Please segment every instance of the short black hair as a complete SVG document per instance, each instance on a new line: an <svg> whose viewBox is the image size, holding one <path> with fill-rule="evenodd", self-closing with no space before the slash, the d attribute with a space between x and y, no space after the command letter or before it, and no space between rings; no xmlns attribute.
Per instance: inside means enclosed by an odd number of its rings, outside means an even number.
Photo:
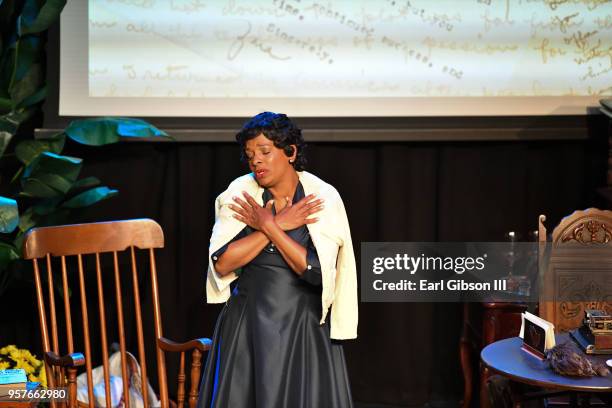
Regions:
<svg viewBox="0 0 612 408"><path fill-rule="evenodd" d="M296 159L292 164L297 172L304 170L306 164L306 160L304 152L306 146L301 131L285 114L266 111L258 114L246 122L236 136L237 141L241 147L241 160L247 161L245 150L246 142L262 134L267 138L273 142L274 146L284 150L285 154L289 157L294 153L291 145L296 145L297 149Z"/></svg>

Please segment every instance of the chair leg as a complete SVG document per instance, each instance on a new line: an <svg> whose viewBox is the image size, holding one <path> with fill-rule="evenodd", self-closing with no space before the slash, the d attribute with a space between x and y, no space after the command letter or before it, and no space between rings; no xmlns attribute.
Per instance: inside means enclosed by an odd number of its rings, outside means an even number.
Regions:
<svg viewBox="0 0 612 408"><path fill-rule="evenodd" d="M195 408L197 404L198 399L200 374L201 372L201 366L202 352L196 349L194 349L192 353L191 376L190 381L189 404L189 408Z"/></svg>
<svg viewBox="0 0 612 408"><path fill-rule="evenodd" d="M70 408L78 408L77 397L77 390L76 377L77 369L73 367L67 369L68 375L68 383L69 405Z"/></svg>

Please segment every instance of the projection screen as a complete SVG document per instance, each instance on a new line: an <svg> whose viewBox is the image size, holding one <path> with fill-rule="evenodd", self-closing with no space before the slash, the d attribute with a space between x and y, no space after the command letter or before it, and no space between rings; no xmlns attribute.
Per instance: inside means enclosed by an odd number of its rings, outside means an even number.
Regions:
<svg viewBox="0 0 612 408"><path fill-rule="evenodd" d="M263 110L281 111L301 117L551 115L583 114L600 99L612 95L612 3L608 0L419 0L402 1L374 0L325 1L295 0L88 0L69 1L61 17L60 115L78 115L245 117Z"/></svg>

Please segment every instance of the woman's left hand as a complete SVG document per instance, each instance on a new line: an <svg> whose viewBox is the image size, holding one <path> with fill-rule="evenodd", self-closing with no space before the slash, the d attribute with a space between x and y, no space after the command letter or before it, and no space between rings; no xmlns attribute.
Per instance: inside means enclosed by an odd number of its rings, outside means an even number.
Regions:
<svg viewBox="0 0 612 408"><path fill-rule="evenodd" d="M274 223L274 218L272 211L273 200L268 201L264 207L258 204L247 192L243 192L244 200L243 200L236 196L232 197L237 205L230 204L229 208L236 213L233 217L243 222L255 230L261 230L271 223Z"/></svg>

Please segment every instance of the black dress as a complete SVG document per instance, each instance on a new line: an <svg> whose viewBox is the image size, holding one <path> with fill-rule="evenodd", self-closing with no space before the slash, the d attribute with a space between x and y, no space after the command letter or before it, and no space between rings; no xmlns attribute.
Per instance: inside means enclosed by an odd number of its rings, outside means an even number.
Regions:
<svg viewBox="0 0 612 408"><path fill-rule="evenodd" d="M323 326L319 325L321 310L321 275L319 262L306 225L286 233L307 249L308 270L300 277L292 271L273 244L268 245L261 253L242 269L231 296L219 315L214 332L212 348L208 355L201 383L199 408L348 408L353 406L342 346L330 340L329 318ZM305 196L302 186L298 184L293 202L298 201ZM234 240L253 232L248 226ZM271 194L265 189L263 196L264 203L271 199ZM227 249L227 244L213 255L218 257Z"/></svg>

